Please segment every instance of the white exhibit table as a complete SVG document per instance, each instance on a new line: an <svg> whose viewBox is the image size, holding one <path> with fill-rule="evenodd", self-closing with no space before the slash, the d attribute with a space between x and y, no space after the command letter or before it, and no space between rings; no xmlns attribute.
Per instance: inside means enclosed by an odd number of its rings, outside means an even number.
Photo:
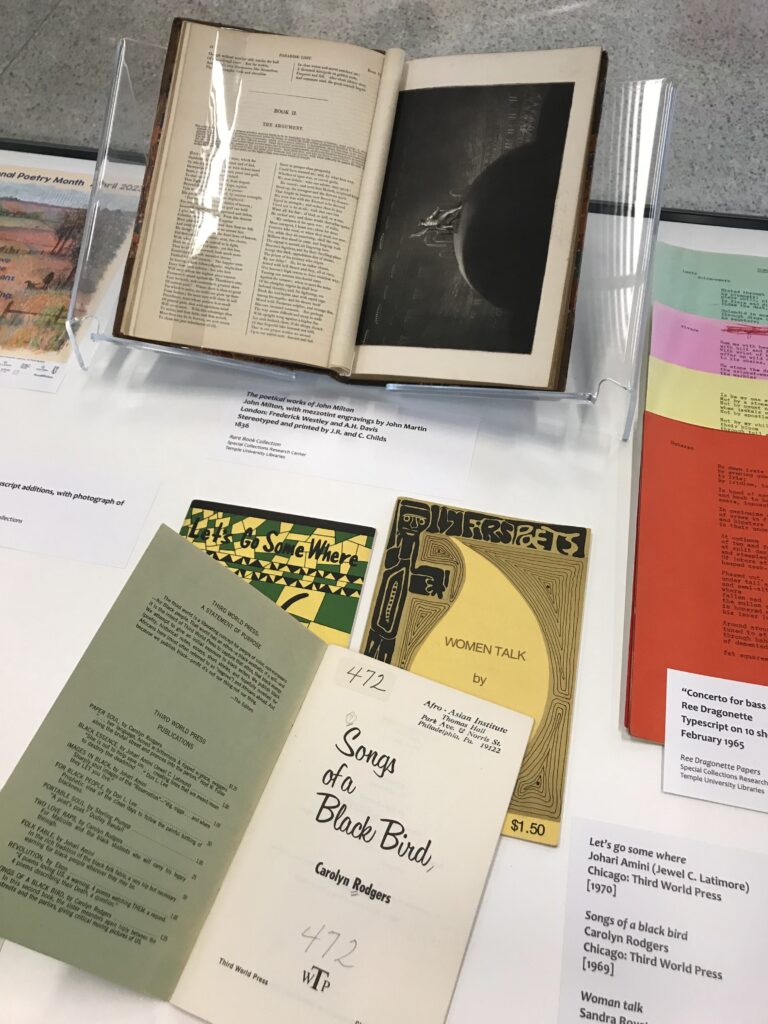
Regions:
<svg viewBox="0 0 768 1024"><path fill-rule="evenodd" d="M582 817L768 855L767 815L661 793L662 748L630 739L623 728L624 656L628 576L639 434L621 442L623 404L609 388L595 406L489 398L419 398L377 393L381 400L418 408L439 429L457 408L476 434L469 461L446 444L430 450L429 465L416 466L423 488L415 489L413 467L387 466L375 484L354 482L354 469L320 476L228 460L221 445L226 432L223 412L255 379L237 368L220 368L103 344L86 373L72 361L56 395L17 390L0 392L0 435L3 452L18 464L69 466L83 472L156 482L157 493L127 565L120 568L0 547L0 616L3 650L0 660L0 784L8 777L159 524L178 529L191 499L200 498L368 524L378 532L352 640L353 649L360 644L395 498L402 493L514 517L590 527L592 542L560 846L552 849L513 839L501 839L450 1011L450 1024L471 1024L482 1019L554 1023L558 1018L569 849L574 820ZM0 952L0 1020L9 1024L179 1024L190 1017L168 1005L137 995L7 942ZM660 237L674 244L768 255L768 234L663 223ZM360 459L376 462L376 444L361 449ZM451 814L450 794L445 794L445 814Z"/></svg>

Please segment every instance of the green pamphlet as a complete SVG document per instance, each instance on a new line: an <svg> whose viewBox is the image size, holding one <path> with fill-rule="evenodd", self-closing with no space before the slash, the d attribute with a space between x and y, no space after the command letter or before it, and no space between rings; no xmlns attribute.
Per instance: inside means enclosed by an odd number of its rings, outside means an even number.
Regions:
<svg viewBox="0 0 768 1024"><path fill-rule="evenodd" d="M164 526L150 545L2 793L0 804L0 917L4 935L117 982L158 995L169 996L318 665L325 645L265 601L256 628L252 624L252 593L235 578L194 553Z"/></svg>

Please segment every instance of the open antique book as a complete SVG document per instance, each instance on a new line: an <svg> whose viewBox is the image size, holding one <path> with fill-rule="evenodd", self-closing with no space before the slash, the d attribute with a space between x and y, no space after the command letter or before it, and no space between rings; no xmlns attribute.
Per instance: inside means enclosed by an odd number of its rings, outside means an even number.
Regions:
<svg viewBox="0 0 768 1024"><path fill-rule="evenodd" d="M2 936L222 1024L261 1020L275 1024L330 1020L384 1024L400 1021L443 1021L531 728L530 718L322 641L263 596L167 528L162 526L0 795L0 925Z"/></svg>
<svg viewBox="0 0 768 1024"><path fill-rule="evenodd" d="M215 353L320 368L354 379L416 381L561 389L565 384L578 266L606 60L600 48L441 57L407 61L399 49L383 53L346 44L279 36L177 19L171 36L141 204L115 322L115 335Z"/></svg>

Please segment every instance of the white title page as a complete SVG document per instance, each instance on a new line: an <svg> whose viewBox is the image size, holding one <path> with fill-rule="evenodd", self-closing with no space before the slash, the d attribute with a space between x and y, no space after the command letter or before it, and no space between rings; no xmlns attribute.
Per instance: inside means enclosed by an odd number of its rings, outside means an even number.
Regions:
<svg viewBox="0 0 768 1024"><path fill-rule="evenodd" d="M337 647L330 646L173 997L173 1003L218 1024L238 1024L247 1018L281 1024L318 1020L389 1024L400 1021L442 1024L532 724L530 718Z"/></svg>

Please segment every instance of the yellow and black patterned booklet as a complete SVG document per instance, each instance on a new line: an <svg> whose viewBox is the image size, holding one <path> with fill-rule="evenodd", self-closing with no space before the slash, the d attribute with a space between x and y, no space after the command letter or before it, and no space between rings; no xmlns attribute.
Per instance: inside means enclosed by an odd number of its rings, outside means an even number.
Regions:
<svg viewBox="0 0 768 1024"><path fill-rule="evenodd" d="M396 507L367 630L364 652L368 655L531 716L535 724L504 823L503 834L553 846L559 842L567 756L590 535L585 528L522 521L414 499L399 498ZM453 723L457 740L472 732L476 722Z"/></svg>
<svg viewBox="0 0 768 1024"><path fill-rule="evenodd" d="M196 546L224 564L326 642L348 647L366 571L368 567L375 531L369 527L195 499L190 506L180 532Z"/></svg>

